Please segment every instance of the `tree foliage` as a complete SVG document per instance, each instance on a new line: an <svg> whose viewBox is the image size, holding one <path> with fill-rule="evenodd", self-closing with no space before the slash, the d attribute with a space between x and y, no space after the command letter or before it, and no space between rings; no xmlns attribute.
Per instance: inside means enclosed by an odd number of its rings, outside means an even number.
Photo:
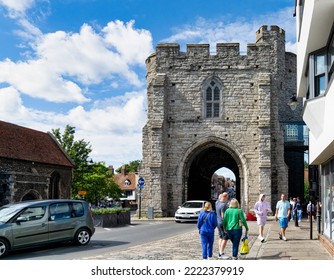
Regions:
<svg viewBox="0 0 334 280"><path fill-rule="evenodd" d="M134 160L136 161L132 161L127 164L125 164L125 168L126 172L138 172L139 164L140 166L141 162L140 160ZM120 173L121 173L122 166L115 170L117 171L115 172Z"/></svg>
<svg viewBox="0 0 334 280"><path fill-rule="evenodd" d="M85 199L91 203L98 204L99 200L107 196L117 199L121 196L123 192L113 180L113 176L108 167L106 167L104 163L100 162L95 163L91 160L89 160L89 156L92 151L90 143L83 140L75 140L75 127L67 125L62 135L59 128L52 130L52 133L64 150L74 163L73 177L72 182L72 198L79 198L79 192L82 191L86 192Z"/></svg>
<svg viewBox="0 0 334 280"><path fill-rule="evenodd" d="M108 167L105 166L104 163L98 162L97 163L93 163L88 166L88 170L85 173L83 179L83 184L81 187L81 189L87 192L85 199L90 202L96 205L99 205L100 200L108 196L109 197L114 199L118 199L122 196L123 192L115 182L113 179L113 175Z"/></svg>

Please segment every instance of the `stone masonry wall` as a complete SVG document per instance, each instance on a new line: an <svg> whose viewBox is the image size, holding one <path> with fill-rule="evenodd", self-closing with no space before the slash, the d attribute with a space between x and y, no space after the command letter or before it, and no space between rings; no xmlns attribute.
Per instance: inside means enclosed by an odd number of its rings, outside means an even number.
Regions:
<svg viewBox="0 0 334 280"><path fill-rule="evenodd" d="M8 159L0 158L0 205L6 204L12 202L20 202L25 195L29 194L33 195L36 199L46 199L50 198L49 195L50 182L52 174L55 172L59 173L60 180L58 188L58 198L71 198L71 190L72 172L71 168L36 163L32 163L27 161L20 161L13 159Z"/></svg>
<svg viewBox="0 0 334 280"><path fill-rule="evenodd" d="M233 150L233 155L239 167L240 177L241 203L244 209L250 210L257 200L259 193L265 192L273 205L279 198L278 193L286 191L287 182L284 158L284 147L279 108L281 100L286 93L284 89L291 86L285 85L287 75L286 70L285 36L284 31L276 26L269 28L262 26L256 34L256 43L247 45L247 55L239 55L239 43L220 43L216 45L216 54L212 55L208 44L188 44L185 53L181 52L179 44L161 44L157 46L156 53L147 58L147 100L148 120L143 130L143 161L139 173L147 180L143 190L142 209L154 207L156 215L172 215L177 208L186 198L187 188L187 169L192 158L192 153L204 143L214 140L217 145ZM222 86L221 113L219 118L209 119L204 116L204 88L212 79ZM293 55L289 60L296 60Z"/></svg>

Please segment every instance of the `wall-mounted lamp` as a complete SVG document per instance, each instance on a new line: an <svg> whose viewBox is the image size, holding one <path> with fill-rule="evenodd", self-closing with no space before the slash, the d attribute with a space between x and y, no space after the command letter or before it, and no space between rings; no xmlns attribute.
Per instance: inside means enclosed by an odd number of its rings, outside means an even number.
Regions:
<svg viewBox="0 0 334 280"><path fill-rule="evenodd" d="M298 101L295 95L294 95L290 98L290 102L288 103L287 103L290 107L293 112L296 108L298 104Z"/></svg>

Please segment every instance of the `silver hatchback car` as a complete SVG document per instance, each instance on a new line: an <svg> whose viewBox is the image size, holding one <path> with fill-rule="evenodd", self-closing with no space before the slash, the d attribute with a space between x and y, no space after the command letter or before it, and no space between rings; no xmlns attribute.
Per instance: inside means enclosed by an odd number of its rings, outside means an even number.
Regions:
<svg viewBox="0 0 334 280"><path fill-rule="evenodd" d="M0 258L5 256L11 250L19 249L51 243L66 241L73 241L79 245L87 245L95 231L92 214L87 202L78 200L62 199L56 199L54 200L38 200L28 201L4 205L0 209Z"/></svg>

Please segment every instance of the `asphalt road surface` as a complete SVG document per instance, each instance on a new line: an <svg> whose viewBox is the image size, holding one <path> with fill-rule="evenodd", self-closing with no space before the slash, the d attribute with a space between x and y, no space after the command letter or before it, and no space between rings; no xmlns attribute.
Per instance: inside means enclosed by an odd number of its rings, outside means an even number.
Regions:
<svg viewBox="0 0 334 280"><path fill-rule="evenodd" d="M117 253L118 250L123 250L133 246L162 239L191 231L196 228L196 223L176 223L173 221L135 221L130 225L122 227L112 228L102 228L98 227L89 244L85 246L76 246L71 243L66 243L56 244L10 252L3 260L69 260L87 258L87 257L91 258L95 256L102 255L113 252Z"/></svg>

